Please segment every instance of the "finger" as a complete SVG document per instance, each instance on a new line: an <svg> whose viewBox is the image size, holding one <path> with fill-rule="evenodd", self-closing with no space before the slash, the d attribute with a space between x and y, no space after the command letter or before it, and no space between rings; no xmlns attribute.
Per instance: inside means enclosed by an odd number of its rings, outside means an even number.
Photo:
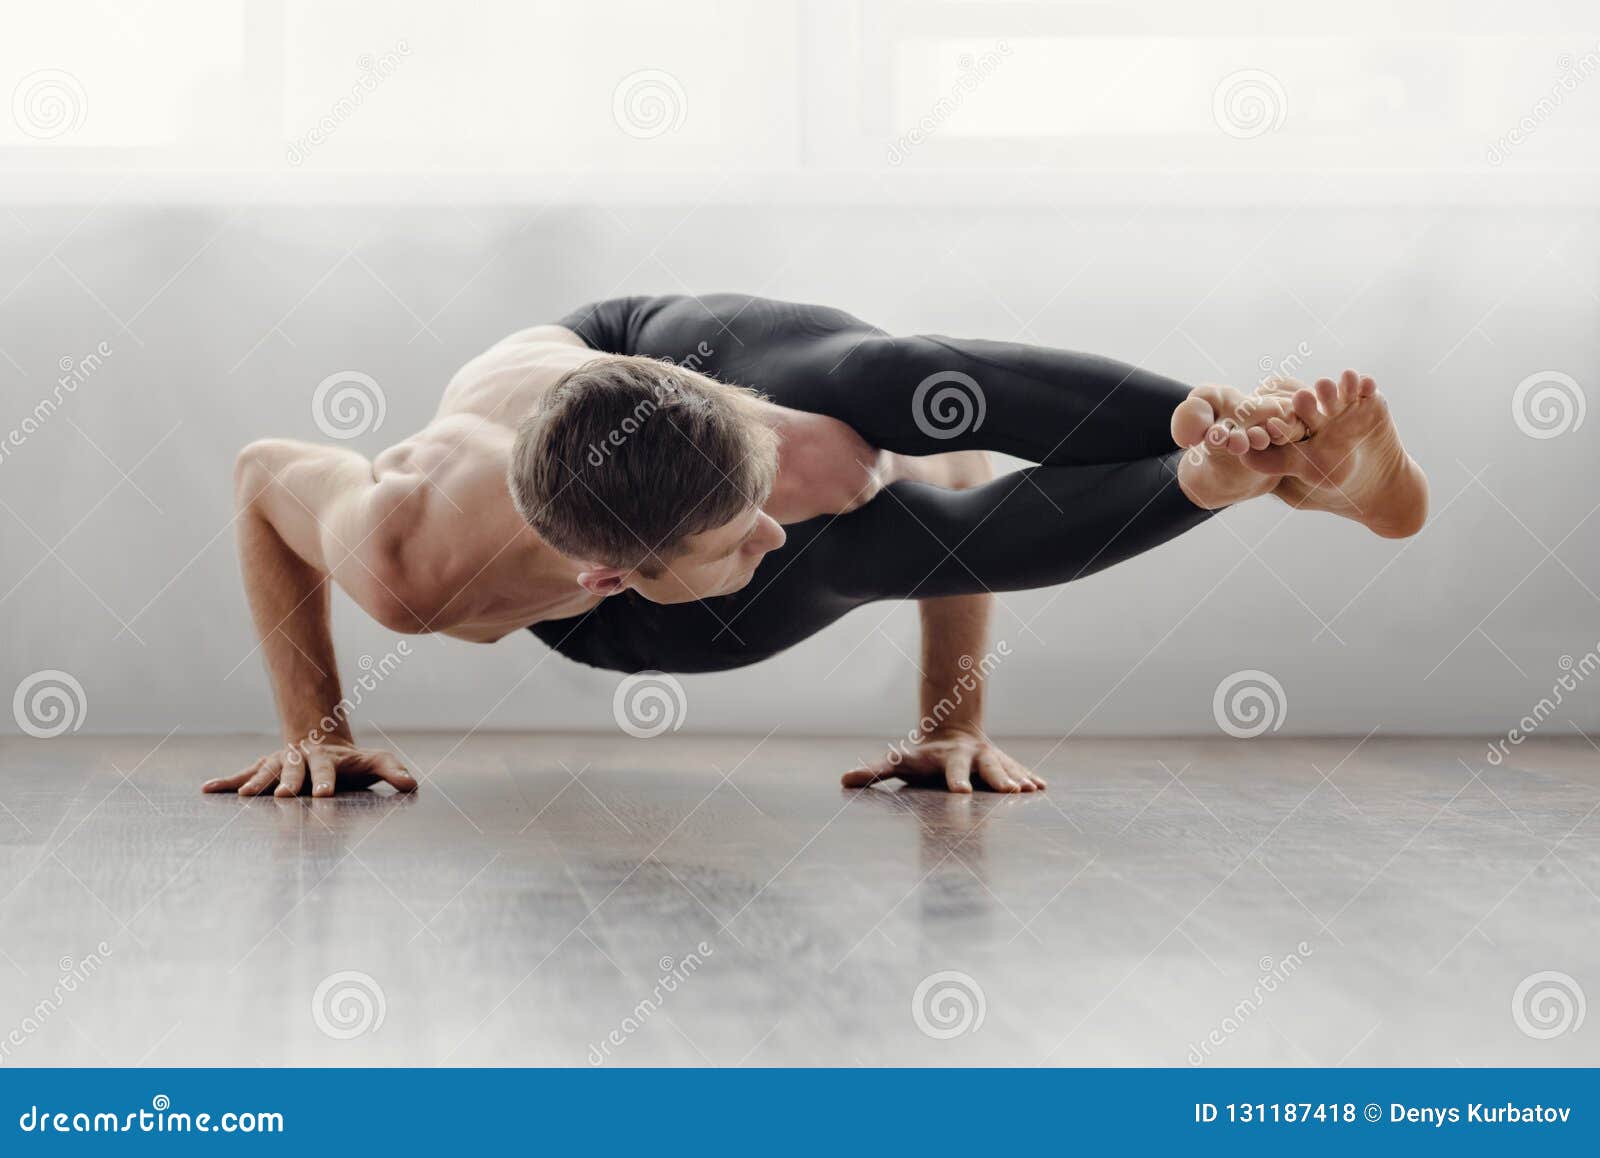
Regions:
<svg viewBox="0 0 1600 1158"><path fill-rule="evenodd" d="M306 761L299 749L292 749L286 756L275 795L279 797L293 797L299 795L303 786L306 769Z"/></svg>
<svg viewBox="0 0 1600 1158"><path fill-rule="evenodd" d="M973 761L972 753L958 748L946 759L944 770L946 787L951 793L970 794L972 790L971 776Z"/></svg>
<svg viewBox="0 0 1600 1158"><path fill-rule="evenodd" d="M1046 786L1044 780L1036 774L1029 768L1007 755L1008 765L1014 777L1021 781L1032 785L1034 791L1042 791Z"/></svg>
<svg viewBox="0 0 1600 1158"><path fill-rule="evenodd" d="M845 773L841 780L842 786L854 788L866 787L881 780L898 774L894 767L888 759L882 759Z"/></svg>
<svg viewBox="0 0 1600 1158"><path fill-rule="evenodd" d="M371 762L373 771L400 792L414 792L418 786L417 780L411 776L401 761L391 753L381 752Z"/></svg>
<svg viewBox="0 0 1600 1158"><path fill-rule="evenodd" d="M1026 775L1020 764L1003 752L996 751L989 754L993 756L996 765L1003 776L1014 786L1012 790L1020 792L1031 792L1035 790L1030 778Z"/></svg>
<svg viewBox="0 0 1600 1158"><path fill-rule="evenodd" d="M866 769L857 769L844 774L841 779L841 783L844 787L853 788L865 788L883 780L894 778L899 773L884 773L876 772Z"/></svg>
<svg viewBox="0 0 1600 1158"><path fill-rule="evenodd" d="M265 758L261 766L250 779L238 789L239 795L249 797L257 795L271 787L278 777L282 768L282 758L278 754Z"/></svg>
<svg viewBox="0 0 1600 1158"><path fill-rule="evenodd" d="M210 779L202 784L201 791L205 793L232 792L236 790L250 779L260 767L266 757L262 757L240 772L230 776Z"/></svg>
<svg viewBox="0 0 1600 1158"><path fill-rule="evenodd" d="M336 784L336 764L333 756L326 752L314 750L307 758L306 762L310 773L313 797L328 797L334 795Z"/></svg>
<svg viewBox="0 0 1600 1158"><path fill-rule="evenodd" d="M1020 785L1013 779L1002 761L989 751L980 754L978 769L983 780L993 791L1004 793L1021 791Z"/></svg>
<svg viewBox="0 0 1600 1158"><path fill-rule="evenodd" d="M1259 426L1253 426L1248 429L1247 434L1250 450L1263 450L1271 444L1271 435L1265 427Z"/></svg>

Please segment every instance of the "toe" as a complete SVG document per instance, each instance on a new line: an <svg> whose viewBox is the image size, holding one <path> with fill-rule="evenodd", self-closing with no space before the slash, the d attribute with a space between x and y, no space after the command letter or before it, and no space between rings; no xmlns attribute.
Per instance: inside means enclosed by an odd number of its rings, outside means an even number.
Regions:
<svg viewBox="0 0 1600 1158"><path fill-rule="evenodd" d="M1177 446L1185 448L1194 446L1203 441L1208 430L1216 420L1216 413L1211 403L1196 392L1176 407L1171 420L1171 434Z"/></svg>
<svg viewBox="0 0 1600 1158"><path fill-rule="evenodd" d="M1342 373L1339 383L1339 398L1341 405L1346 406L1357 399L1361 378L1355 371L1348 369Z"/></svg>
<svg viewBox="0 0 1600 1158"><path fill-rule="evenodd" d="M1315 384L1315 393L1324 414L1328 417L1332 417L1338 413L1340 408L1339 389L1333 380L1326 378L1321 378Z"/></svg>
<svg viewBox="0 0 1600 1158"><path fill-rule="evenodd" d="M1318 396L1310 389L1303 389L1296 392L1293 400L1294 412L1310 431L1314 432L1320 428L1324 418L1318 407Z"/></svg>
<svg viewBox="0 0 1600 1158"><path fill-rule="evenodd" d="M1247 433L1250 449L1255 450L1264 449L1271 444L1272 440L1270 433L1265 427L1250 427Z"/></svg>
<svg viewBox="0 0 1600 1158"><path fill-rule="evenodd" d="M1373 396L1376 392L1377 387L1374 379L1369 376L1362 376L1359 383L1358 390L1358 396L1363 399Z"/></svg>

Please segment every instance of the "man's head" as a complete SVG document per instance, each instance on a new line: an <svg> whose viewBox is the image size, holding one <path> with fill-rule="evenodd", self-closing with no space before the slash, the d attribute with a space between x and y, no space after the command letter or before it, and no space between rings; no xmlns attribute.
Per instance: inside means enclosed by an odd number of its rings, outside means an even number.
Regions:
<svg viewBox="0 0 1600 1158"><path fill-rule="evenodd" d="M655 602L674 603L731 592L746 585L763 555L784 542L783 529L761 510L777 472L777 437L756 412L755 395L666 362L643 357L609 356L593 360L563 376L518 428L507 479L518 512L548 544L585 567L578 580L593 593L607 595L631 587Z"/></svg>

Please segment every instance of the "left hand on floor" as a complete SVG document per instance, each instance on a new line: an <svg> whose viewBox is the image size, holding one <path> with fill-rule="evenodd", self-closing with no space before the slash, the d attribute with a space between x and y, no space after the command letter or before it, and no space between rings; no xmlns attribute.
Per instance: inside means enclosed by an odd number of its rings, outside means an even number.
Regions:
<svg viewBox="0 0 1600 1158"><path fill-rule="evenodd" d="M914 787L943 787L953 793L971 793L975 787L1004 793L1042 791L1047 786L1044 780L977 732L949 729L929 734L918 743L899 753L846 773L841 782L847 788L864 788L882 780L899 779Z"/></svg>

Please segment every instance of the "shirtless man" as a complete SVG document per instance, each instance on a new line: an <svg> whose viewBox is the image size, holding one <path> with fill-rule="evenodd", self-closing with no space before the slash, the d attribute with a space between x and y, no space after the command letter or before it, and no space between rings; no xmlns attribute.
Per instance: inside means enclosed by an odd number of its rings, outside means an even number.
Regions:
<svg viewBox="0 0 1600 1158"><path fill-rule="evenodd" d="M1066 583L1169 540L1226 506L1263 496L1352 519L1385 538L1414 535L1427 515L1427 480L1405 451L1374 380L1349 370L1310 389L1276 381L1248 398L1224 386L1189 389L1159 375L1104 358L1012 343L888 335L840 311L729 294L611 299L509 337L469 363L451 380L431 424L370 460L347 449L271 439L247 445L237 459L238 536L245 587L278 704L284 747L202 790L323 796L384 781L405 792L418 784L392 752L358 745L336 705L342 698L329 626L330 579L385 628L490 643L526 628L573 660L622 672L728 670L770 657L867 602L917 598L922 613L921 722L912 745L843 777L850 788L892 777L964 791L1040 791L1045 783L984 736L978 657L986 651L994 592ZM1040 464L996 478L985 452L1005 452Z"/></svg>

